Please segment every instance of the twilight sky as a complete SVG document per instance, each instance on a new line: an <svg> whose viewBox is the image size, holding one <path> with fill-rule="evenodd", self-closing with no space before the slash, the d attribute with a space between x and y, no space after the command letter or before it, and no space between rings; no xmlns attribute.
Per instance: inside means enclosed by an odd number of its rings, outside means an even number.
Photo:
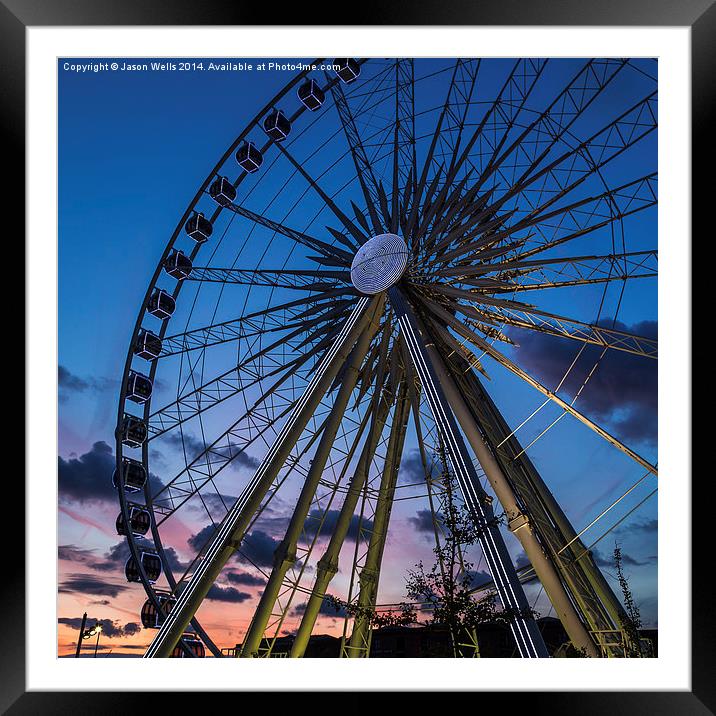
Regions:
<svg viewBox="0 0 716 716"><path fill-rule="evenodd" d="M182 212L215 162L255 113L293 77L293 71L237 72L73 72L64 65L88 61L58 60L59 98L59 544L58 654L73 653L82 612L104 623L101 653L140 655L154 634L140 628L139 611L145 598L141 586L127 583L123 572L128 549L113 526L119 509L112 484L114 425L121 374L137 311L157 262ZM575 420L565 416L527 451L579 532L642 475L642 469ZM654 464L656 460L656 364L621 352L604 358L576 405ZM290 486L275 500L247 538L245 556L232 560L197 615L220 647L240 642L298 491ZM549 296L529 296L541 308L588 321L617 318L617 328L648 336L657 335L656 280L629 282L625 290L586 286ZM595 554L614 585L611 553L616 539L623 548L625 567L645 625L657 625L657 501L653 497L597 545ZM380 604L403 600L405 572L419 560L431 561L431 536L426 527L427 504L420 487L404 487L393 512L381 579ZM575 343L515 329L511 357L548 387L556 387L575 355ZM647 93L643 72L655 73L655 63L637 60L593 108L579 130L585 134L604 124ZM486 363L489 390L511 426L519 425L543 403L541 396L493 363ZM163 540L178 568L192 558L208 532L207 512L192 503L164 524ZM611 169L609 184L624 183L656 169L656 136L650 136ZM649 209L623 221L628 251L656 248L656 209ZM580 64L571 60L551 60L534 98L538 110L549 103ZM151 452L153 479L165 481L184 464L176 437L168 434ZM217 480L221 493L235 498L264 454L258 445ZM414 69L431 107L444 95L446 60L418 60ZM649 478L582 538L589 545L655 488L655 480ZM505 78L505 60L484 60L476 95L488 99ZM559 394L572 398L597 358L597 350L585 349ZM533 442L561 413L550 404L517 433L524 446ZM400 479L404 486L421 480L414 432L409 430ZM341 597L347 588L356 529L352 530L332 590ZM236 285L222 298L221 318L238 315L245 297ZM157 400L168 403L181 366L158 376ZM226 405L207 421L217 435L229 422L235 405ZM340 634L344 622L328 612L320 617L316 631ZM267 182L255 186L252 201L265 206L278 188ZM250 269L262 258L264 246L249 246L242 256ZM536 586L526 588L542 615L551 609ZM299 599L282 627L288 632L297 626L302 611ZM612 246L605 232L597 237L593 253L608 253ZM300 208L291 215L294 225L305 228L313 219ZM210 314L210 298L203 294L206 305L194 315L195 326ZM509 535L506 542L517 562L524 556ZM325 153L337 146L340 137L326 139ZM185 433L185 444L198 439L196 430ZM288 189L277 207L296 198ZM340 182L340 166L331 177ZM426 112L426 127L435 115ZM479 572L480 555L473 558Z"/></svg>

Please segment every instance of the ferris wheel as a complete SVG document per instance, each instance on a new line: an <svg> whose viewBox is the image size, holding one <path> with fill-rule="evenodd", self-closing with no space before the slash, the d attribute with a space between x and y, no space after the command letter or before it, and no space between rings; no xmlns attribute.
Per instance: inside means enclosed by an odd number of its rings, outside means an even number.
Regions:
<svg viewBox="0 0 716 716"><path fill-rule="evenodd" d="M338 572L346 601L373 610L380 604L381 568L391 533L391 516L401 501L423 505L439 544L445 485L436 466L442 457L478 530L480 556L501 606L514 615L509 624L520 656L548 656L525 592L525 579L535 578L575 648L592 657L623 655L623 608L574 525L527 453L548 428L527 445L520 440L537 408L525 404L523 424L509 425L488 385L510 379L527 386L539 402L603 439L653 481L658 472L652 463L580 409L579 394L607 355L619 351L645 362L657 360L657 340L625 331L617 313L629 302L633 283L657 282L656 234L642 220L657 203L655 142L657 121L655 60L431 59L341 59L309 62L245 127L202 182L163 251L143 299L127 353L118 408L115 476L120 511L116 526L130 546L125 576L145 589L142 624L157 631L145 657L223 655L195 614L216 589L258 525L282 509L281 534L237 656L270 656L291 613L296 620L289 656L302 657ZM535 376L520 361L520 337L533 334L574 347L577 397ZM341 655L370 656L371 623L360 615L345 619ZM186 521L206 525L188 541L195 554L189 562L178 560L175 543ZM424 477L416 487L397 478L409 444ZM527 569L515 566L516 545L527 555Z"/></svg>

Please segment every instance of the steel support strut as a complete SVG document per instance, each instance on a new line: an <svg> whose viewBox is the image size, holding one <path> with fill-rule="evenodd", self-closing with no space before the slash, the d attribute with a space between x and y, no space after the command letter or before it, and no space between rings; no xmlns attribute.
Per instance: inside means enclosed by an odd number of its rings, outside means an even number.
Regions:
<svg viewBox="0 0 716 716"><path fill-rule="evenodd" d="M359 576L358 612L354 621L352 634L346 649L346 655L352 658L369 656L371 629L370 611L375 609L381 567L396 486L406 434L409 412L406 383L403 382L399 391L393 418L386 456L373 519L373 524L366 557Z"/></svg>
<svg viewBox="0 0 716 716"><path fill-rule="evenodd" d="M318 405L335 378L359 336L374 317L381 298L361 297L332 345L318 364L312 378L253 477L222 522L190 580L178 596L177 601L143 658L168 657L224 566L239 546L252 517L258 508Z"/></svg>
<svg viewBox="0 0 716 716"><path fill-rule="evenodd" d="M303 657L310 637L324 599L328 585L338 570L338 558L349 529L358 501L368 476L371 464L387 419L394 396L377 384L377 404L374 409L373 416L367 437L363 447L328 545L316 568L316 578L290 653L291 658Z"/></svg>
<svg viewBox="0 0 716 716"><path fill-rule="evenodd" d="M337 433L349 401L357 382L362 364L368 352L371 342L379 327L379 316L385 298L381 295L375 312L369 325L362 332L348 360L341 384L311 463L309 471L304 483L285 535L275 552L273 569L262 594L239 655L243 657L251 657L257 654L268 621L287 572L296 561L297 543L311 506L314 495L321 479Z"/></svg>
<svg viewBox="0 0 716 716"><path fill-rule="evenodd" d="M466 360L454 353L445 363L458 389L465 397L473 419L477 424L521 503L528 509L541 543L551 556L552 560L582 617L593 633L605 632L610 629L618 630L625 617L624 609L584 545L577 537L576 531L518 441L497 407ZM606 655L613 656L615 649L609 649ZM585 554L577 562L576 556Z"/></svg>
<svg viewBox="0 0 716 716"><path fill-rule="evenodd" d="M439 431L466 504L480 532L479 540L496 587L497 593L505 609L514 615L510 624L520 655L525 658L548 657L548 652L538 628L495 519L489 498L482 488L476 471L468 452L434 365L434 356L429 353L425 345L425 336L421 335L417 320L401 290L394 285L388 292L391 303L398 317L401 330Z"/></svg>
<svg viewBox="0 0 716 716"><path fill-rule="evenodd" d="M458 422L506 514L509 529L519 540L572 644L578 649L582 649L590 657L597 658L599 653L567 592L553 563L542 548L529 517L520 507L516 494L485 440L464 399L448 371L427 330L417 321L425 340L425 347L441 386Z"/></svg>

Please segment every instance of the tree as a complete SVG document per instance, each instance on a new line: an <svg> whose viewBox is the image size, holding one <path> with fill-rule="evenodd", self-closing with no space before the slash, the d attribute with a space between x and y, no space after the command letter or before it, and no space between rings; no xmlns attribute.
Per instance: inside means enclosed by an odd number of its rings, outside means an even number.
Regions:
<svg viewBox="0 0 716 716"><path fill-rule="evenodd" d="M622 565L623 561L621 549L616 541L613 553L617 577L623 596L623 600L626 613L621 620L621 627L627 637L628 647L628 656L639 657L643 655L642 653L639 629L642 625L639 609L634 600L627 578L624 573Z"/></svg>
<svg viewBox="0 0 716 716"><path fill-rule="evenodd" d="M443 480L446 490L445 511L441 520L445 531L443 541L432 548L437 560L427 569L421 560L414 570L409 570L406 582L406 593L409 598L426 606L432 614L429 623L446 627L450 635L454 657L472 656L477 646L477 626L487 623L508 623L517 615L498 606L495 593L491 592L479 598L474 595L473 570L474 564L464 559L465 549L478 541L481 532L468 509L454 500L454 479L443 459ZM499 523L502 519L496 516L495 523Z"/></svg>
<svg viewBox="0 0 716 716"><path fill-rule="evenodd" d="M448 467L445 455L440 453L442 463L441 480L445 490L445 502L439 519L444 531L443 540L432 548L436 558L433 564L427 568L421 560L414 569L408 570L406 581L406 595L409 600L422 606L423 610L430 613L430 619L420 622L414 604L402 603L398 609L380 612L343 601L331 595L326 596L327 601L337 612L344 609L348 616L369 618L372 627L420 625L432 625L444 627L449 631L453 657L474 656L477 649L477 626L487 623L510 623L516 616L539 616L533 610L529 610L529 615L499 606L494 591L477 598L474 593L473 572L474 564L464 559L465 549L478 542L481 531L468 509L455 501L455 479ZM494 517L494 524L500 524L502 517Z"/></svg>

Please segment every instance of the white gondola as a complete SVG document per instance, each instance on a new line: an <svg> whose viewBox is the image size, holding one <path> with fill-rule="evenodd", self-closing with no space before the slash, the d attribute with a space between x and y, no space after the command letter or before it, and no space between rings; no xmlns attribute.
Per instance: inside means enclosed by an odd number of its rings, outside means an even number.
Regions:
<svg viewBox="0 0 716 716"><path fill-rule="evenodd" d="M132 534L140 537L146 535L151 525L151 518L150 513L146 507L130 503L128 504L129 520L129 526ZM117 516L116 525L117 535L128 536L127 525L124 520L122 512Z"/></svg>
<svg viewBox="0 0 716 716"><path fill-rule="evenodd" d="M156 629L160 627L173 607L177 600L171 593L155 591L155 596L160 606L158 611L152 599L147 599L141 609L141 623L144 628L152 629Z"/></svg>
<svg viewBox="0 0 716 716"><path fill-rule="evenodd" d="M205 658L205 649L204 645L196 635L192 633L186 633L182 636L181 640L195 658ZM187 655L181 645L182 644L177 644L170 655L170 658L186 658Z"/></svg>

